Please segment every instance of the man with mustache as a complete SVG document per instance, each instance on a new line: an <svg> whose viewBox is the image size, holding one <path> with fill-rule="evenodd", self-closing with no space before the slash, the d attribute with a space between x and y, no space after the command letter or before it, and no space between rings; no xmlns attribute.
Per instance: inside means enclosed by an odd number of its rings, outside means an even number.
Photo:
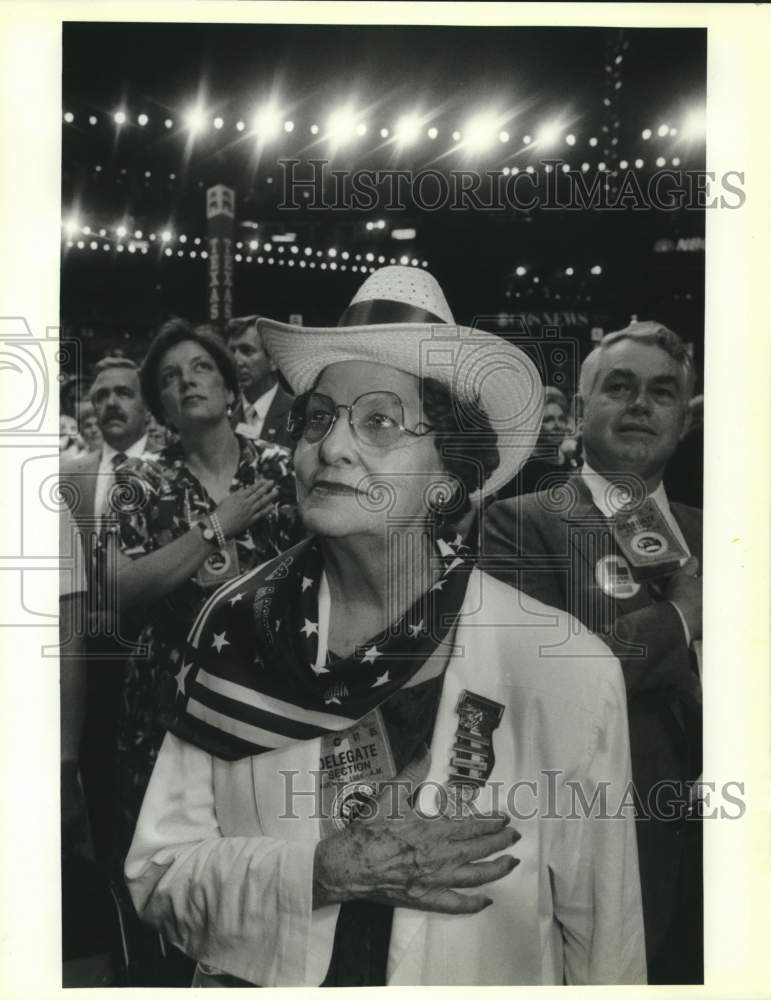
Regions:
<svg viewBox="0 0 771 1000"><path fill-rule="evenodd" d="M263 348L261 337L256 325L256 316L232 319L225 330L228 345L236 360L241 395L231 414L231 424L237 432L254 439L259 439L290 448L294 445L287 429L287 419L294 397L286 391L277 380L276 367Z"/></svg>
<svg viewBox="0 0 771 1000"><path fill-rule="evenodd" d="M146 449L147 412L141 395L137 365L127 357L105 357L97 363L90 398L103 439L101 448L61 465L62 490L83 538L88 577L90 624L85 650L87 661L87 688L85 692L85 719L81 742L80 760L97 860L106 861L111 850L111 760L114 749L114 728L125 656L130 652L132 636L130 623L122 620L119 624L120 637L113 633L115 621L101 599L98 548L99 533L109 504L110 490L120 467L128 458L142 455Z"/></svg>
<svg viewBox="0 0 771 1000"><path fill-rule="evenodd" d="M607 337L583 362L578 387L583 409L582 439L585 464L558 492L542 492L499 502L482 513L482 567L544 603L569 612L602 638L621 662L625 680L638 822L637 827L649 983L698 983L703 981L703 933L701 869L701 827L689 787L701 770L701 689L698 659L702 630L701 565L702 511L668 502L663 482L665 468L687 430L694 375L690 354L678 336L657 322L637 322ZM645 582L620 547L613 529L621 530L630 493L654 499L660 514L659 531L640 534L638 550L643 558L657 539L668 536L683 554L675 571ZM555 634L554 645L542 655L559 657L562 637Z"/></svg>

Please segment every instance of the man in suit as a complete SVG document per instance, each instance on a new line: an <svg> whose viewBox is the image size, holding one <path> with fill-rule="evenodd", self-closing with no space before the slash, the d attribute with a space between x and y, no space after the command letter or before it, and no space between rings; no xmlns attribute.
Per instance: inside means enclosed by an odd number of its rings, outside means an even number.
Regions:
<svg viewBox="0 0 771 1000"><path fill-rule="evenodd" d="M241 393L231 416L231 424L236 431L252 438L292 448L294 443L289 435L286 425L293 398L278 381L275 365L263 348L260 334L255 323L256 317L252 316L230 320L225 332L228 345L235 357Z"/></svg>
<svg viewBox="0 0 771 1000"><path fill-rule="evenodd" d="M98 528L107 505L109 490L114 481L116 468L128 457L141 456L146 450L147 413L140 391L138 368L130 359L119 357L106 357L97 363L90 398L103 439L102 447L71 461L62 463L61 478L72 486L71 508L79 527L89 536Z"/></svg>
<svg viewBox="0 0 771 1000"><path fill-rule="evenodd" d="M689 784L699 777L701 765L701 691L697 659L701 637L701 511L668 502L662 480L666 466L686 431L694 378L690 355L676 334L655 322L636 323L605 338L583 363L578 391L583 407L582 439L585 464L568 482L554 489L495 503L481 517L481 564L490 572L549 605L569 612L602 638L621 662L626 685L633 772L638 811L637 829L650 983L697 983L703 981L703 923L701 893L701 828L689 797ZM655 500L670 531L690 557L669 577L647 584L635 581L630 564L614 541L613 524L632 488ZM560 637L555 635L554 647L542 650L545 657L560 655Z"/></svg>
<svg viewBox="0 0 771 1000"><path fill-rule="evenodd" d="M107 862L111 848L111 760L114 742L114 728L121 688L124 660L131 650L132 632L130 625L111 616L102 591L98 543L101 524L108 507L110 490L120 466L128 458L142 455L146 449L147 412L141 394L137 365L127 358L107 357L97 363L90 397L103 438L102 448L61 464L60 477L64 493L84 542L89 594L88 631L85 649L87 673L84 697L85 722L81 744L81 767L91 821L97 860Z"/></svg>

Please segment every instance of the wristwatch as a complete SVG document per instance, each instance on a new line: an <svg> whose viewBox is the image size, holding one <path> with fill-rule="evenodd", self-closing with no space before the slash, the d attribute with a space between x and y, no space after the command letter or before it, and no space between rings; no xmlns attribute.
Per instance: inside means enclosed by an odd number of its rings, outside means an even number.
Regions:
<svg viewBox="0 0 771 1000"><path fill-rule="evenodd" d="M197 522L196 526L200 529L203 539L208 543L217 546L218 542L216 534L211 524L203 520Z"/></svg>

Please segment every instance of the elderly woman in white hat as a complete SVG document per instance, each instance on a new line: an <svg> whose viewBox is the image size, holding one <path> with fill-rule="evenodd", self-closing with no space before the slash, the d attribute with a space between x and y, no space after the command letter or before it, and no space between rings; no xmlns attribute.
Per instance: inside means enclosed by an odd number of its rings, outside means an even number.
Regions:
<svg viewBox="0 0 771 1000"><path fill-rule="evenodd" d="M511 478L532 449L540 423L542 387L525 354L492 335L456 326L440 288L426 272L391 266L368 278L335 328L313 329L260 321L264 343L297 396L291 418L300 511L311 538L283 555L223 587L200 613L178 678L179 714L156 763L125 870L137 911L198 963L199 985L477 985L645 982L645 967L623 683L618 665L605 646L569 618L480 573L444 529L458 513Z"/></svg>

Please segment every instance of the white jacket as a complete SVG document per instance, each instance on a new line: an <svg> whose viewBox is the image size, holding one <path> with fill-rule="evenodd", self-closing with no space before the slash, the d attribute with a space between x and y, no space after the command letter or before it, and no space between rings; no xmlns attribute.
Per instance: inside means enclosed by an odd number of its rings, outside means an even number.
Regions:
<svg viewBox="0 0 771 1000"><path fill-rule="evenodd" d="M645 955L634 823L629 792L631 779L624 685L619 665L607 648L571 617L540 604L475 569L471 575L446 674L433 737L428 782L446 783L457 719L456 706L463 688L503 704L506 710L493 738L496 765L476 804L482 809L509 806L521 838L510 851L522 861L510 874L479 889L495 903L476 915L443 915L397 907L394 913L387 973L389 985L487 985L645 982ZM137 911L188 954L217 969L261 986L314 986L322 982L328 969L339 906L311 909L313 859L320 823L312 818L314 773L319 767L319 739L231 763L220 760L167 734L148 788L125 870ZM605 784L605 817L582 818L581 800L569 782L579 782L586 803ZM288 781L296 794L288 804Z"/></svg>

